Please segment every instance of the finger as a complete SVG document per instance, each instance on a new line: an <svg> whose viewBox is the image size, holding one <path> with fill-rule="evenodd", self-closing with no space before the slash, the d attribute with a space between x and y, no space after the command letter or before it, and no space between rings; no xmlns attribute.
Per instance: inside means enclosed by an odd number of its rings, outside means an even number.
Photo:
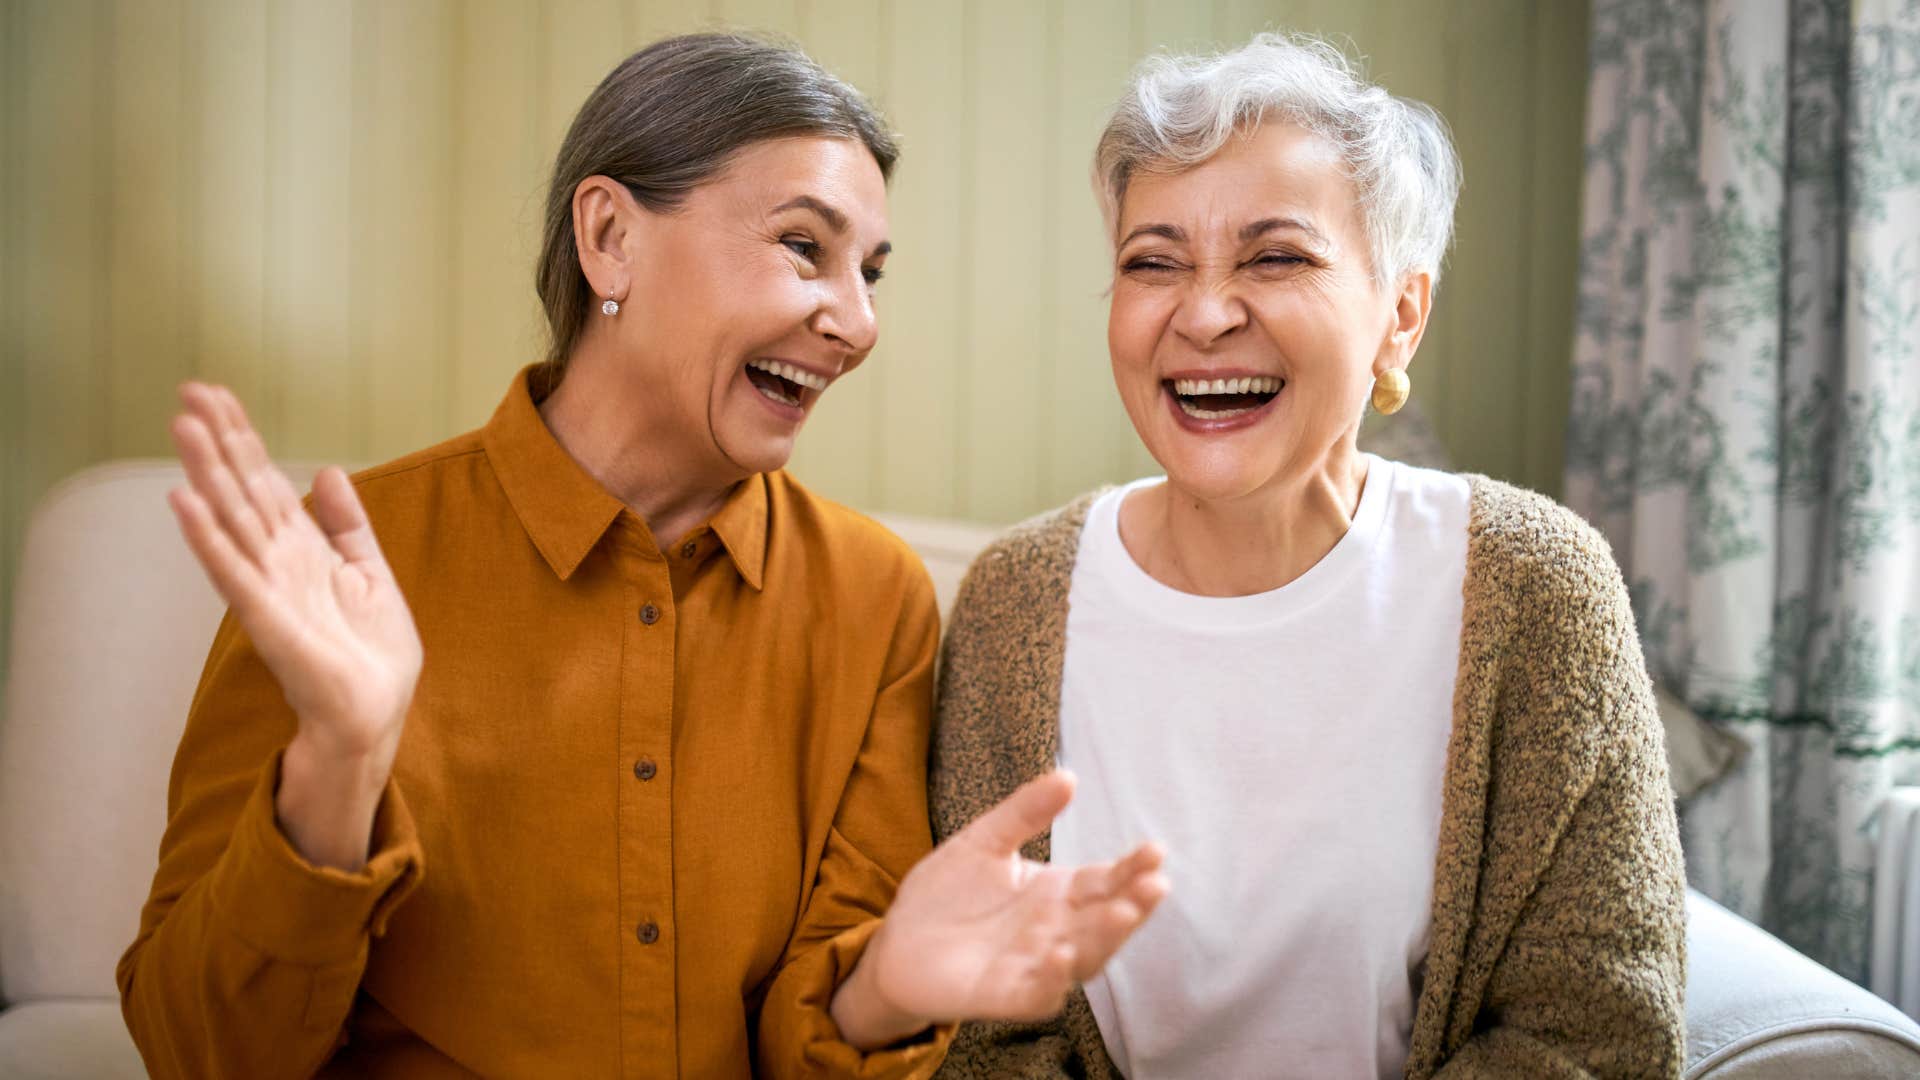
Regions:
<svg viewBox="0 0 1920 1080"><path fill-rule="evenodd" d="M1077 958L1074 976L1077 981L1092 979L1144 923L1151 911L1126 898L1099 904L1088 913L1089 917L1069 940L1075 941Z"/></svg>
<svg viewBox="0 0 1920 1080"><path fill-rule="evenodd" d="M268 542L268 533L250 499L242 492L238 479L219 450L202 417L197 412L176 417L169 430L192 489L205 504L216 524L224 530L241 555L258 562Z"/></svg>
<svg viewBox="0 0 1920 1080"><path fill-rule="evenodd" d="M268 523L270 531L292 518L299 509L298 493L271 460L263 440L252 424L238 398L228 388L217 386L210 388L225 422L220 435L222 448L262 519Z"/></svg>
<svg viewBox="0 0 1920 1080"><path fill-rule="evenodd" d="M1071 800L1075 782L1073 775L1063 770L1054 770L1025 784L970 824L965 831L996 854L1013 854L1029 839L1046 829Z"/></svg>
<svg viewBox="0 0 1920 1080"><path fill-rule="evenodd" d="M1157 844L1149 842L1141 845L1120 860L1084 866L1075 871L1069 899L1076 906L1111 898L1129 888L1139 876L1158 870L1164 859L1164 850Z"/></svg>
<svg viewBox="0 0 1920 1080"><path fill-rule="evenodd" d="M348 562L384 568L385 563L366 512L345 472L337 467L328 467L316 475L313 488L313 506L314 518L335 550Z"/></svg>
<svg viewBox="0 0 1920 1080"><path fill-rule="evenodd" d="M191 487L180 487L169 492L168 499L190 548L218 593L243 621L258 605L264 586L254 566L235 545L204 498Z"/></svg>

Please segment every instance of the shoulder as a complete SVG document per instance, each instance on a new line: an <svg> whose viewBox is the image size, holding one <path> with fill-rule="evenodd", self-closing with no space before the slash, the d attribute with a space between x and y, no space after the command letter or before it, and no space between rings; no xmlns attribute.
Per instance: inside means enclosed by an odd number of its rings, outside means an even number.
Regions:
<svg viewBox="0 0 1920 1080"><path fill-rule="evenodd" d="M385 463L360 470L351 474L349 479L371 512L376 502L413 499L422 492L441 486L452 476L466 477L477 471L491 475L480 432L476 429Z"/></svg>
<svg viewBox="0 0 1920 1080"><path fill-rule="evenodd" d="M933 584L919 556L907 542L873 518L812 491L785 470L763 475L767 490L769 547L777 543L796 543L809 566L820 572L815 575L851 588L871 589L880 584L911 596L916 603L933 604Z"/></svg>
<svg viewBox="0 0 1920 1080"><path fill-rule="evenodd" d="M1071 575L1081 533L1092 505L1108 487L1083 494L1064 505L1011 526L981 550L972 563L962 584L959 604L981 599L984 592L1027 585L1040 588Z"/></svg>
<svg viewBox="0 0 1920 1080"><path fill-rule="evenodd" d="M1469 554L1469 586L1501 584L1536 599L1581 598L1608 600L1624 595L1624 586L1610 546L1598 530L1574 512L1543 494L1482 476L1468 476L1471 494L1468 530Z"/></svg>

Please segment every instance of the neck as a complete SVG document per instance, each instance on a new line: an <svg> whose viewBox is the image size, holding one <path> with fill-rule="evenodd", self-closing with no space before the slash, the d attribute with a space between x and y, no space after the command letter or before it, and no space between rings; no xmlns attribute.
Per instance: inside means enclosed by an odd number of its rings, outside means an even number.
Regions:
<svg viewBox="0 0 1920 1080"><path fill-rule="evenodd" d="M1120 509L1121 542L1139 566L1161 583L1190 594L1225 597L1250 595L1278 588L1300 577L1327 555L1350 528L1367 476L1366 460L1347 439L1318 467L1301 477L1274 482L1246 495L1211 500L1181 489L1173 480L1130 496Z"/></svg>
<svg viewBox="0 0 1920 1080"><path fill-rule="evenodd" d="M558 443L577 464L646 523L657 544L667 549L717 511L742 477L717 470L702 449L660 435L672 431L670 420L652 415L648 405L653 399L626 368L581 348L569 362L562 383L538 406L542 418Z"/></svg>

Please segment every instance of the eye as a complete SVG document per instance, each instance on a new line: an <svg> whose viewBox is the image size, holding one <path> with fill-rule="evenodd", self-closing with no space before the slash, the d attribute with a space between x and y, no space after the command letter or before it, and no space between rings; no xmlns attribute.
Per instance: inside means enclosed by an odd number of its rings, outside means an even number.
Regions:
<svg viewBox="0 0 1920 1080"><path fill-rule="evenodd" d="M821 245L802 235L790 235L782 238L781 242L794 253L811 263L818 261L822 251Z"/></svg>
<svg viewBox="0 0 1920 1080"><path fill-rule="evenodd" d="M1157 275L1177 270L1178 266L1170 260L1160 256L1143 256L1127 261L1122 268L1123 272L1130 274Z"/></svg>
<svg viewBox="0 0 1920 1080"><path fill-rule="evenodd" d="M870 286L876 285L885 275L883 269L876 267L865 267L862 271L863 276L867 284Z"/></svg>
<svg viewBox="0 0 1920 1080"><path fill-rule="evenodd" d="M1301 264L1307 261L1294 253L1279 251L1269 251L1263 253L1254 260L1255 265L1274 267L1282 267Z"/></svg>

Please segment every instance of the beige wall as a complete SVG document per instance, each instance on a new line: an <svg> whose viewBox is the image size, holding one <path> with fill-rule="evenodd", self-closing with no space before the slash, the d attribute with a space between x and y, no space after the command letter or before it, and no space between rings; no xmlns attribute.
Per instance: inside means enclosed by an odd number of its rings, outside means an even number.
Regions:
<svg viewBox="0 0 1920 1080"><path fill-rule="evenodd" d="M641 0L0 0L0 570L8 587L26 508L52 481L94 460L165 453L174 384L189 376L229 382L254 409L276 454L364 461L391 457L481 423L540 340L530 277L544 172L571 113L614 61L658 35L718 23L784 31L878 100L905 139L893 195L895 254L882 292L883 342L865 368L823 400L793 468L817 489L862 507L1008 522L1093 485L1151 471L1116 401L1104 357L1105 250L1084 175L1094 135L1132 60L1151 50L1236 41L1269 24L1348 35L1391 89L1433 103L1453 124L1467 173L1455 256L1415 373L1415 391L1461 464L1557 491L1566 404L1584 82L1586 3L1554 0L1132 0L708 0L681 4Z"/></svg>

